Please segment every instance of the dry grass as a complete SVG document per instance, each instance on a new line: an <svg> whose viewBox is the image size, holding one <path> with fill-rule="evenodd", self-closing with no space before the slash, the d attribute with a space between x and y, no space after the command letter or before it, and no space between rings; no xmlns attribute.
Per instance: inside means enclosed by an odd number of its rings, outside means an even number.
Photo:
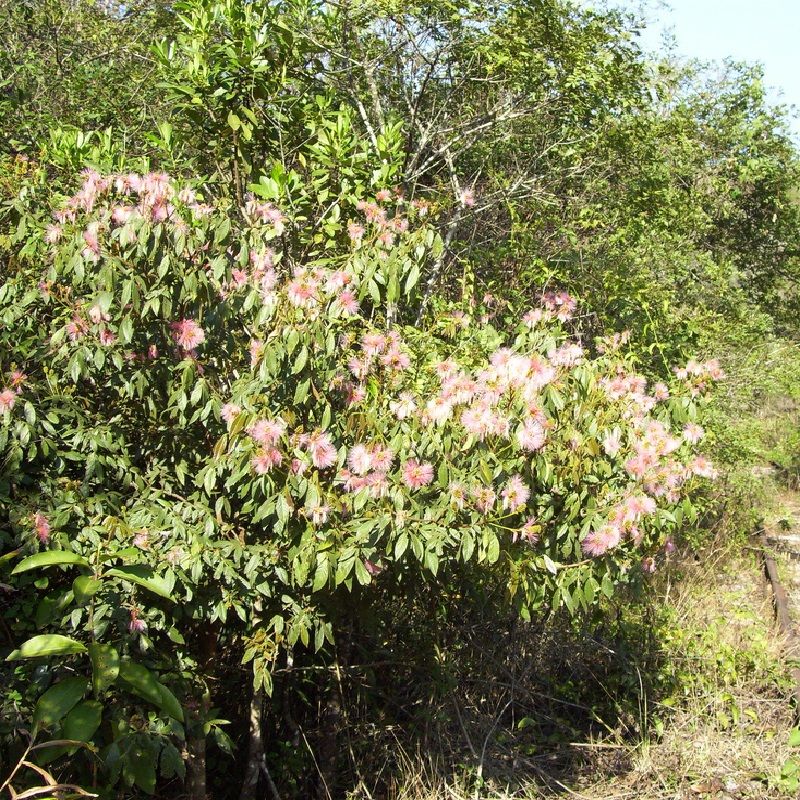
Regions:
<svg viewBox="0 0 800 800"><path fill-rule="evenodd" d="M786 671L774 633L771 600L756 553L745 549L742 553L718 552L684 568L681 580L665 579L655 606L663 610L657 623L659 659L636 657L609 666L632 670L626 685L632 687L628 705L607 686L602 636L589 637L589 646L573 639L571 656L559 651L561 635L540 639L517 655L506 653L504 668L492 662L498 685L461 684L454 692L453 723L440 726L412 752L398 734L389 747L400 778L391 778L374 795L363 788L352 796L385 800L501 800L560 796L582 800L685 800L689 798L796 800L796 794L780 784L781 766L793 754L787 740L793 724ZM597 678L594 691L610 695L597 705L546 694L532 677L549 668L561 669L569 662L576 681ZM535 735L519 723L526 713L537 720ZM602 718L598 709L617 707L616 718ZM496 656L487 647L487 662Z"/></svg>

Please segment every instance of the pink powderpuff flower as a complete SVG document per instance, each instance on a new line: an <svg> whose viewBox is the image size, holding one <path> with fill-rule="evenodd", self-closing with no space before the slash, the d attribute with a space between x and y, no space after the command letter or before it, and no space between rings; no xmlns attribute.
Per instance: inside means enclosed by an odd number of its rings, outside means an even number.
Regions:
<svg viewBox="0 0 800 800"><path fill-rule="evenodd" d="M173 337L178 346L185 350L189 351L193 350L205 341L205 331L193 319L184 319L170 324L173 332Z"/></svg>
<svg viewBox="0 0 800 800"><path fill-rule="evenodd" d="M312 522L315 526L324 525L328 520L330 512L330 506L326 504L322 505L318 504L308 508L307 512L310 516Z"/></svg>
<svg viewBox="0 0 800 800"><path fill-rule="evenodd" d="M667 385L662 382L657 382L659 383L654 384L652 391L653 397L658 401L663 401L669 398L670 394Z"/></svg>
<svg viewBox="0 0 800 800"><path fill-rule="evenodd" d="M503 508L513 513L525 506L530 496L530 491L520 475L513 475L509 479L501 494L503 501Z"/></svg>
<svg viewBox="0 0 800 800"><path fill-rule="evenodd" d="M400 421L412 415L417 408L417 405L411 392L406 391L401 393L396 401L391 401L389 405L390 410Z"/></svg>
<svg viewBox="0 0 800 800"><path fill-rule="evenodd" d="M654 557L645 557L641 563L642 571L647 574L652 574L656 572L656 563Z"/></svg>
<svg viewBox="0 0 800 800"><path fill-rule="evenodd" d="M363 384L355 385L348 383L346 386L346 402L348 406L353 406L363 401L366 397L366 389Z"/></svg>
<svg viewBox="0 0 800 800"><path fill-rule="evenodd" d="M276 445L287 428L287 424L282 418L278 417L271 420L262 419L254 422L246 430L253 440L264 446L271 446Z"/></svg>
<svg viewBox="0 0 800 800"><path fill-rule="evenodd" d="M688 423L683 429L683 437L689 444L696 444L701 441L705 434L704 429L699 425L692 423Z"/></svg>
<svg viewBox="0 0 800 800"><path fill-rule="evenodd" d="M540 322L541 322L544 316L544 311L540 308L528 310L522 317L522 322L527 326L531 328L535 327Z"/></svg>
<svg viewBox="0 0 800 800"><path fill-rule="evenodd" d="M34 519L33 523L35 532L39 540L42 544L46 544L50 539L51 526L46 516L42 513L37 511L34 515Z"/></svg>
<svg viewBox="0 0 800 800"><path fill-rule="evenodd" d="M133 545L138 548L143 549L147 549L149 546L149 536L147 531L140 531L136 533L133 539Z"/></svg>
<svg viewBox="0 0 800 800"><path fill-rule="evenodd" d="M365 231L365 227L355 222L352 221L348 223L347 229L349 238L353 244L358 244L362 241Z"/></svg>
<svg viewBox="0 0 800 800"><path fill-rule="evenodd" d="M336 270L330 274L326 281L326 292L333 293L342 289L352 282L352 276L344 270Z"/></svg>
<svg viewBox="0 0 800 800"><path fill-rule="evenodd" d="M522 540L526 541L531 546L537 543L538 539L537 531L540 527L535 517L529 517L528 519L519 531L515 531L512 535L512 542L516 542Z"/></svg>
<svg viewBox="0 0 800 800"><path fill-rule="evenodd" d="M47 226L44 239L47 244L56 244L62 237L62 227L58 224L51 224Z"/></svg>
<svg viewBox="0 0 800 800"><path fill-rule="evenodd" d="M699 456L690 463L689 468L690 472L697 476L710 479L714 479L718 476L718 472L709 460L702 456Z"/></svg>
<svg viewBox="0 0 800 800"><path fill-rule="evenodd" d="M486 486L474 486L471 493L476 507L484 514L488 514L494 507L496 500L496 492L492 487Z"/></svg>
<svg viewBox="0 0 800 800"><path fill-rule="evenodd" d="M287 296L290 302L295 306L301 308L313 308L318 302L317 292L319 288L317 280L309 273L303 270L297 270L293 279L287 286Z"/></svg>
<svg viewBox="0 0 800 800"><path fill-rule="evenodd" d="M393 346L389 351L382 355L380 359L382 364L388 369L399 371L406 369L411 365L410 356Z"/></svg>
<svg viewBox="0 0 800 800"><path fill-rule="evenodd" d="M282 462L282 453L276 448L270 447L260 451L252 458L251 463L254 471L259 475L265 475L271 471L274 467L279 466Z"/></svg>
<svg viewBox="0 0 800 800"><path fill-rule="evenodd" d="M102 321L107 321L111 318L107 313L103 312L99 305L95 304L89 308L88 315L90 319L94 324L98 324Z"/></svg>
<svg viewBox="0 0 800 800"><path fill-rule="evenodd" d="M544 426L536 420L532 419L527 419L517 431L517 438L521 447L527 451L534 452L542 448L546 442L547 438L547 432Z"/></svg>
<svg viewBox="0 0 800 800"><path fill-rule="evenodd" d="M66 331L69 338L72 342L75 342L82 338L86 333L88 329L87 323L77 314L75 314L70 322L66 326Z"/></svg>
<svg viewBox="0 0 800 800"><path fill-rule="evenodd" d="M99 333L99 340L101 345L105 346L109 346L113 345L116 341L116 337L114 333L107 328L103 328Z"/></svg>
<svg viewBox="0 0 800 800"><path fill-rule="evenodd" d="M602 555L619 544L621 537L620 531L617 527L610 525L606 525L596 531L590 532L584 539L581 546L583 550L587 555L595 557Z"/></svg>
<svg viewBox="0 0 800 800"><path fill-rule="evenodd" d="M148 348L147 355L152 361L158 357L158 349L155 344L151 344Z"/></svg>
<svg viewBox="0 0 800 800"><path fill-rule="evenodd" d="M357 475L365 475L372 467L372 454L369 448L362 444L359 444L352 447L348 455L347 462L351 472Z"/></svg>
<svg viewBox="0 0 800 800"><path fill-rule="evenodd" d="M620 430L615 428L614 430L609 432L603 437L602 444L604 450L607 455L612 458L616 457L621 448L621 434Z"/></svg>
<svg viewBox="0 0 800 800"><path fill-rule="evenodd" d="M474 193L472 189L466 189L461 192L459 199L462 205L467 208L474 207L476 201Z"/></svg>
<svg viewBox="0 0 800 800"><path fill-rule="evenodd" d="M240 413L242 409L239 405L232 403L225 403L221 409L220 416L229 426Z"/></svg>
<svg viewBox="0 0 800 800"><path fill-rule="evenodd" d="M345 290L340 293L336 299L338 304L341 308L343 313L347 316L353 316L359 313L360 307L359 302L353 292L349 290Z"/></svg>
<svg viewBox="0 0 800 800"><path fill-rule="evenodd" d="M329 467L336 463L337 457L337 452L330 437L327 433L318 430L308 436L306 445L313 464L318 469L324 469Z"/></svg>
<svg viewBox="0 0 800 800"><path fill-rule="evenodd" d="M376 193L375 198L377 202L386 202L391 200L392 196L391 191L386 189L382 189Z"/></svg>
<svg viewBox="0 0 800 800"><path fill-rule="evenodd" d="M301 459L297 458L293 458L290 463L290 470L291 474L296 475L302 475L306 469L306 465Z"/></svg>
<svg viewBox="0 0 800 800"><path fill-rule="evenodd" d="M10 387L15 390L16 394L21 395L22 387L27 380L27 375L20 370L16 369L10 373L9 378Z"/></svg>
<svg viewBox="0 0 800 800"><path fill-rule="evenodd" d="M249 346L251 361L251 369L256 367L263 354L265 346L264 342L259 340L252 340Z"/></svg>
<svg viewBox="0 0 800 800"><path fill-rule="evenodd" d="M361 340L361 348L365 356L369 357L376 356L384 350L387 344L386 336L378 333L365 333Z"/></svg>
<svg viewBox="0 0 800 800"><path fill-rule="evenodd" d="M130 614L129 631L130 629L131 634L139 634L145 631L147 627L146 622L140 618L136 609L131 609Z"/></svg>
<svg viewBox="0 0 800 800"><path fill-rule="evenodd" d="M460 510L465 507L468 494L466 487L459 481L452 481L449 485L448 489L451 504Z"/></svg>
<svg viewBox="0 0 800 800"><path fill-rule="evenodd" d="M416 459L408 459L404 464L402 468L402 481L411 489L416 489L429 484L432 482L434 473L432 464L425 462L421 462Z"/></svg>
<svg viewBox="0 0 800 800"><path fill-rule="evenodd" d="M395 455L391 448L373 445L371 449L371 463L372 467L377 473L387 474L392 467Z"/></svg>
<svg viewBox="0 0 800 800"><path fill-rule="evenodd" d="M4 388L0 393L0 415L12 410L16 402L16 394L12 389Z"/></svg>

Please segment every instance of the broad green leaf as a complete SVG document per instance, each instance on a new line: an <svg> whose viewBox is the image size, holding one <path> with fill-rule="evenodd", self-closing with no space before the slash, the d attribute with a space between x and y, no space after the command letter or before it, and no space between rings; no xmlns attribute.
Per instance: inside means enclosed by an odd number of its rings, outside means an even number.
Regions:
<svg viewBox="0 0 800 800"><path fill-rule="evenodd" d="M18 574L33 569L57 565L73 565L89 567L89 563L81 556L70 551L50 550L46 550L32 555L24 559L12 569L12 574Z"/></svg>
<svg viewBox="0 0 800 800"><path fill-rule="evenodd" d="M73 593L76 601L81 604L84 604L96 594L102 586L102 581L96 579L89 576L79 576L73 582Z"/></svg>
<svg viewBox="0 0 800 800"><path fill-rule="evenodd" d="M106 644L92 643L87 646L92 664L92 679L94 692L98 695L105 691L114 683L118 676L120 668L120 658L116 649Z"/></svg>
<svg viewBox="0 0 800 800"><path fill-rule="evenodd" d="M123 659L120 664L119 671L119 679L133 693L165 711L174 718L180 721L184 719L182 708L177 700L167 687L162 684L152 672L142 665L138 664L127 659Z"/></svg>
<svg viewBox="0 0 800 800"><path fill-rule="evenodd" d="M79 703L68 714L64 722L62 733L66 739L90 743L101 722L103 706L100 702L90 699Z"/></svg>
<svg viewBox="0 0 800 800"><path fill-rule="evenodd" d="M56 634L41 634L33 637L25 642L17 649L7 656L7 661L56 655L67 655L86 652L86 647L81 643L64 635Z"/></svg>
<svg viewBox="0 0 800 800"><path fill-rule="evenodd" d="M39 698L34 709L32 734L35 738L38 731L43 727L48 728L63 718L83 697L88 687L88 681L83 676L76 676L63 679L49 689Z"/></svg>
<svg viewBox="0 0 800 800"><path fill-rule="evenodd" d="M130 565L109 569L105 575L121 578L134 583L166 599L173 600L170 587L164 579L156 574L151 568L143 565Z"/></svg>

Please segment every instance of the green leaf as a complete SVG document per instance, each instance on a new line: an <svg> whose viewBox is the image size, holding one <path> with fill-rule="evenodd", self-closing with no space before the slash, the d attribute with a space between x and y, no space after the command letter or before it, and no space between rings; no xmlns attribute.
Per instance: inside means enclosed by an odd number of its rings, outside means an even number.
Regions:
<svg viewBox="0 0 800 800"><path fill-rule="evenodd" d="M81 643L64 635L56 634L41 634L33 637L22 644L19 649L15 650L7 656L6 661L57 655L66 655L86 652L86 647Z"/></svg>
<svg viewBox="0 0 800 800"><path fill-rule="evenodd" d="M788 745L792 747L796 747L800 746L800 728L795 727L791 729L788 740Z"/></svg>
<svg viewBox="0 0 800 800"><path fill-rule="evenodd" d="M70 551L50 550L46 550L32 555L24 559L13 569L11 574L18 574L29 570L56 565L76 565L85 567L89 567L89 563L81 556Z"/></svg>
<svg viewBox="0 0 800 800"><path fill-rule="evenodd" d="M234 131L238 130L241 126L241 120L236 114L231 111L228 115L227 120L229 127Z"/></svg>
<svg viewBox="0 0 800 800"><path fill-rule="evenodd" d="M543 558L546 569L552 574L556 574L558 570L556 563L546 554L543 557Z"/></svg>
<svg viewBox="0 0 800 800"><path fill-rule="evenodd" d="M170 690L160 682L152 672L142 665L133 662L127 659L123 659L119 668L119 680L124 683L131 692L160 708L174 718L182 722L184 717L180 704Z"/></svg>
<svg viewBox="0 0 800 800"><path fill-rule="evenodd" d="M88 681L83 676L75 676L63 679L49 689L39 698L34 709L32 734L34 738L41 727L49 727L62 719L82 698L88 687Z"/></svg>
<svg viewBox="0 0 800 800"><path fill-rule="evenodd" d="M100 702L92 699L81 702L70 711L65 720L62 732L64 738L76 741L90 742L101 722L103 706Z"/></svg>
<svg viewBox="0 0 800 800"><path fill-rule="evenodd" d="M91 643L88 647L90 657L92 664L92 679L94 692L99 695L111 686L117 678L120 670L120 658L116 649L109 645L95 643Z"/></svg>
<svg viewBox="0 0 800 800"><path fill-rule="evenodd" d="M137 584L166 599L173 600L171 593L171 588L164 579L156 574L152 568L142 565L130 565L113 568L107 571L106 575L121 578Z"/></svg>
<svg viewBox="0 0 800 800"><path fill-rule="evenodd" d="M89 576L79 576L73 582L73 593L76 601L80 604L84 604L96 594L102 586L102 581L96 579Z"/></svg>

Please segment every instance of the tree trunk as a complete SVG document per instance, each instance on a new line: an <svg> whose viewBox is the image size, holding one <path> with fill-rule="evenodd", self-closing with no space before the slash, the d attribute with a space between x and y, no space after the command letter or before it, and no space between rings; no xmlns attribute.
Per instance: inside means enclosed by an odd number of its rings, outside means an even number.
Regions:
<svg viewBox="0 0 800 800"><path fill-rule="evenodd" d="M250 705L249 726L249 744L248 757L239 800L257 800L258 781L264 758L264 747L262 733L262 725L264 694L263 688L253 691Z"/></svg>

